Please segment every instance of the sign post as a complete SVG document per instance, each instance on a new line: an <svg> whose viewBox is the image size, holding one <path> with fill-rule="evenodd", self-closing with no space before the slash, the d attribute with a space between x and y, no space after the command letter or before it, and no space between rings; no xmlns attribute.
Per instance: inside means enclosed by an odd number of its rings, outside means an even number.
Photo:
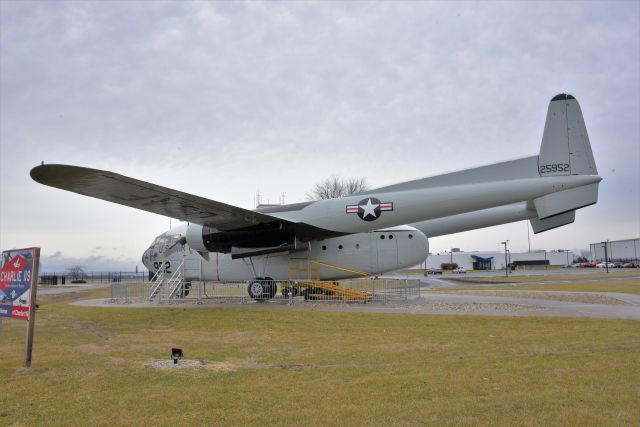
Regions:
<svg viewBox="0 0 640 427"><path fill-rule="evenodd" d="M2 266L0 270L0 317L8 317L27 320L24 362L25 367L29 367L31 363L35 318L36 299L40 248L29 248L5 251L2 252Z"/></svg>

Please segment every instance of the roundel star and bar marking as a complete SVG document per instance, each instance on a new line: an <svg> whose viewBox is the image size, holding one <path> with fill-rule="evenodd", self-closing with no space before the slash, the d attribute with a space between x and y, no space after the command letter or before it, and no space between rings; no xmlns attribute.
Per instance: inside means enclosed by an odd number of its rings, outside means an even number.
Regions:
<svg viewBox="0 0 640 427"><path fill-rule="evenodd" d="M372 197L361 200L357 205L346 205L346 213L349 214L357 213L360 218L365 221L373 221L379 218L382 211L393 211L393 202L381 202L379 199Z"/></svg>

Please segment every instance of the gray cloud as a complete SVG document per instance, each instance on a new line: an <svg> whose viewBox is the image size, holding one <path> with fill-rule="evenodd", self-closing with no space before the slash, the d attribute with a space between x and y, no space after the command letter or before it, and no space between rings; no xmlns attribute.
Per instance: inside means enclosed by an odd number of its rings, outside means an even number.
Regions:
<svg viewBox="0 0 640 427"><path fill-rule="evenodd" d="M69 267L78 265L83 267L84 271L91 272L121 271L134 272L137 266L140 272L144 270L139 261L131 259L116 258L100 256L76 257L69 257L59 251L50 256L45 254L41 256L41 269L43 273L64 273Z"/></svg>
<svg viewBox="0 0 640 427"><path fill-rule="evenodd" d="M534 237L540 246L583 246L591 241L640 235L639 163L639 6L637 2L434 3L398 2L389 3L73 2L3 2L1 6L0 141L0 242L3 248L28 243L82 257L98 246L120 248L124 255L135 260L153 238L169 226L166 219L33 184L26 172L41 160L109 169L232 204L250 208L256 189L275 201L283 190L290 202L301 200L314 183L334 174L365 177L375 186L537 153L549 97L561 91L573 92L581 103L603 181L599 204L579 212L576 224ZM491 249L496 230L433 239L432 246L446 248L449 240L462 242L458 246ZM499 229L502 234L520 233L523 223Z"/></svg>

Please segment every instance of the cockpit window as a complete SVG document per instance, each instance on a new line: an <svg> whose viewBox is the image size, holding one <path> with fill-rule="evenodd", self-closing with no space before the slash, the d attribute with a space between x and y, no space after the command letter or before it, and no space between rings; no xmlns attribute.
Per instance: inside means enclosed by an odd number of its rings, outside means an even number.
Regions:
<svg viewBox="0 0 640 427"><path fill-rule="evenodd" d="M154 247L160 252L162 252L168 249L176 243L179 239L179 235L168 236L164 235L159 235L154 241L152 245Z"/></svg>

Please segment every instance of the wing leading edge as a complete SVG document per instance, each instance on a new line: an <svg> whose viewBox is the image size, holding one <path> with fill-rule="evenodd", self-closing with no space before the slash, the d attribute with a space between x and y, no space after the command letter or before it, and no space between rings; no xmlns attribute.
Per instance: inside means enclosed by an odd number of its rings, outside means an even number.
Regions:
<svg viewBox="0 0 640 427"><path fill-rule="evenodd" d="M37 166L30 171L31 177L38 183L119 204L225 231L254 227L261 224L291 224L290 222L273 216L260 213L135 179L112 172L68 165L51 164Z"/></svg>
<svg viewBox="0 0 640 427"><path fill-rule="evenodd" d="M202 236L215 241L222 247L222 251L231 251L232 247L243 248L270 248L274 250L282 250L282 246L295 245L297 241L307 241L321 239L346 234L310 225L303 222L295 222L264 213L248 210L107 171L67 165L39 165L31 170L30 175L38 183L111 202L178 219L202 226ZM297 210L308 204L288 205L293 210Z"/></svg>

